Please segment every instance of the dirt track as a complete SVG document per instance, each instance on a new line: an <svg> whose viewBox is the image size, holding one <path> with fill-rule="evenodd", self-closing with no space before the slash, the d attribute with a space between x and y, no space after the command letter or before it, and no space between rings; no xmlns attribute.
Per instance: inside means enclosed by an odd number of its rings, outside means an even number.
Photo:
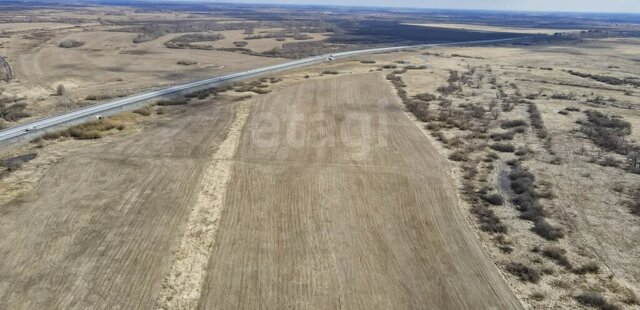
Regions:
<svg viewBox="0 0 640 310"><path fill-rule="evenodd" d="M211 255L200 305L201 309L389 309L393 308L470 309L514 309L520 305L493 265L484 256L457 203L453 184L447 173L447 164L403 111L393 90L379 74L366 74L305 82L258 99L240 142L221 220Z"/></svg>

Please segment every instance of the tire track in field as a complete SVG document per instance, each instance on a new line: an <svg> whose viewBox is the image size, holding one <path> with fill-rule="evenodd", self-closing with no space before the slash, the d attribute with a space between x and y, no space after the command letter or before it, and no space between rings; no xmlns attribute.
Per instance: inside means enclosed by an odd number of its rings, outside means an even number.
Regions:
<svg viewBox="0 0 640 310"><path fill-rule="evenodd" d="M235 119L231 125L225 139L211 157L210 164L204 172L196 202L191 211L184 236L182 237L179 249L174 255L169 274L165 279L157 303L157 309L193 309L197 306L206 272L211 246L213 244L225 198L225 192L231 176L232 159L235 153L240 140L240 135L249 115L250 102L248 101L240 104L236 112Z"/></svg>

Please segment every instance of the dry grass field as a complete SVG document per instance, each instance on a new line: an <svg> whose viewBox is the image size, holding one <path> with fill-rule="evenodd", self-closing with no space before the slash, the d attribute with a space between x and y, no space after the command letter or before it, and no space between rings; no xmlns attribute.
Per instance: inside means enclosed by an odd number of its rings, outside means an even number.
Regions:
<svg viewBox="0 0 640 310"><path fill-rule="evenodd" d="M1 204L0 248L4 258L0 264L0 309L109 309L154 308L164 276L168 271L197 192L203 169L213 151L225 137L227 128L233 120L237 102L207 100L194 106L172 108L146 125L145 130L134 130L126 134L93 141L64 141L48 143L43 149L34 148L40 156L1 181L4 192L6 183L29 182L29 170L38 170L40 177L17 198Z"/></svg>

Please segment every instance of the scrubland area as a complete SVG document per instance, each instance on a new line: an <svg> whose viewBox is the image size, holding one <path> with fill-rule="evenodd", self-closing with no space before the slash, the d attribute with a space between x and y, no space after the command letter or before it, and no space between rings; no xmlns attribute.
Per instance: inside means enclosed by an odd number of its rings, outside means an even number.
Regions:
<svg viewBox="0 0 640 310"><path fill-rule="evenodd" d="M534 308L594 307L604 309L638 308L638 289L640 270L637 259L640 249L637 203L639 182L637 156L639 108L636 104L638 68L635 58L638 40L633 39L588 40L578 44L521 48L503 47L438 48L416 55L388 56L386 62L376 58L377 66L399 61L408 64L428 64L425 70L406 70L407 65L387 65L387 78L412 114L439 148L456 166L455 172L460 194L481 241L524 304Z"/></svg>

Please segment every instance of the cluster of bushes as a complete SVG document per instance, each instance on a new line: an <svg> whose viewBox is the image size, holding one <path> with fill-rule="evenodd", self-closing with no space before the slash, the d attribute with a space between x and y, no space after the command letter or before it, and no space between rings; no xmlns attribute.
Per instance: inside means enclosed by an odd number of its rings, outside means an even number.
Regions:
<svg viewBox="0 0 640 310"><path fill-rule="evenodd" d="M457 71L451 70L450 73L448 80L447 79L448 84L445 86L441 86L437 88L437 91L445 95L451 94L457 92L461 90L460 79L460 77Z"/></svg>
<svg viewBox="0 0 640 310"><path fill-rule="evenodd" d="M606 84L613 85L622 85L627 84L635 86L640 86L640 82L632 79L622 79L610 76L598 75L591 74L578 72L570 70L566 71L575 76L592 79Z"/></svg>
<svg viewBox="0 0 640 310"><path fill-rule="evenodd" d="M225 38L222 34L216 33L198 33L194 34L187 34L171 39L163 44L168 48L182 49L187 48L201 48L200 46L196 46L192 45L192 43L208 41L214 41L221 40Z"/></svg>
<svg viewBox="0 0 640 310"><path fill-rule="evenodd" d="M549 246L545 248L544 248L542 252L542 255L548 258L553 260L559 265L569 269L573 268L567 256L566 255L566 251L563 249L557 246Z"/></svg>
<svg viewBox="0 0 640 310"><path fill-rule="evenodd" d="M99 95L87 95L85 98L85 100L93 101L110 99L110 98L114 97L111 95L101 94Z"/></svg>
<svg viewBox="0 0 640 310"><path fill-rule="evenodd" d="M325 75L338 75L339 73L338 71L332 70L325 70L320 74Z"/></svg>
<svg viewBox="0 0 640 310"><path fill-rule="evenodd" d="M480 225L480 229L486 232L491 233L500 233L504 234L507 233L507 227L495 213L495 212L486 205L482 204L474 204L471 210L476 217Z"/></svg>
<svg viewBox="0 0 640 310"><path fill-rule="evenodd" d="M292 28L281 31L257 35L250 35L244 38L245 40L249 40L266 39L273 38L277 39L292 38L295 40L309 40L314 38L306 33L299 32L299 29L290 29Z"/></svg>
<svg viewBox="0 0 640 310"><path fill-rule="evenodd" d="M152 114L153 110L151 106L147 106L140 108L133 111L133 113L138 114L144 116L148 116Z"/></svg>
<svg viewBox="0 0 640 310"><path fill-rule="evenodd" d="M374 64L377 62L373 60L361 60L360 62L363 64Z"/></svg>
<svg viewBox="0 0 640 310"><path fill-rule="evenodd" d="M509 176L510 182L510 186L516 196L512 201L517 207L520 212L520 218L530 221L534 223L533 232L548 240L556 240L563 237L564 233L561 228L553 226L546 221L544 209L539 201L540 195L535 188L535 176L530 172L516 162L513 166Z"/></svg>
<svg viewBox="0 0 640 310"><path fill-rule="evenodd" d="M30 114L25 111L27 104L25 103L17 103L9 104L2 102L0 105L0 118L10 122L18 121L19 120L30 116Z"/></svg>
<svg viewBox="0 0 640 310"><path fill-rule="evenodd" d="M526 127L527 125L526 121L520 119L517 119L513 120L509 120L505 121L501 124L501 128L506 129L508 129L518 127Z"/></svg>
<svg viewBox="0 0 640 310"><path fill-rule="evenodd" d="M227 91L232 89L234 85L228 84L227 85L210 88L196 91L189 93L187 93L184 97L187 99L197 98L201 100L207 98L212 95L216 95L219 93Z"/></svg>
<svg viewBox="0 0 640 310"><path fill-rule="evenodd" d="M625 139L631 132L631 124L617 117L606 115L597 111L589 110L584 112L587 116L587 121L582 123L581 130L593 143L607 151L613 151L622 154L626 154L631 146Z"/></svg>
<svg viewBox="0 0 640 310"><path fill-rule="evenodd" d="M189 98L183 97L176 97L178 98L164 99L160 100L155 103L159 106L168 106L183 105L188 104L189 100Z"/></svg>
<svg viewBox="0 0 640 310"><path fill-rule="evenodd" d="M551 95L552 100L553 99L560 100L574 100L575 98L575 94L573 93L555 93Z"/></svg>
<svg viewBox="0 0 640 310"><path fill-rule="evenodd" d="M103 119L74 126L70 128L45 134L42 138L46 140L54 140L63 137L69 137L82 140L93 139L98 139L102 137L103 133L115 129L122 130L126 127L109 119Z"/></svg>
<svg viewBox="0 0 640 310"><path fill-rule="evenodd" d="M508 153L513 153L515 150L515 146L512 144L508 143L504 143L496 142L498 143L494 143L489 146L492 149L496 151Z"/></svg>
<svg viewBox="0 0 640 310"><path fill-rule="evenodd" d="M401 70L397 70L387 75L387 79L392 83L403 103L411 113L415 115L418 120L423 121L428 121L430 102L434 101L436 98L433 94L427 93L423 93L416 95L412 98L409 97L405 89L407 85L401 80L400 74L406 73L406 69Z"/></svg>
<svg viewBox="0 0 640 310"><path fill-rule="evenodd" d="M531 125L534 129L538 137L542 139L546 138L548 136L548 132L546 130L541 114L538 109L536 104L533 102L528 102L528 107L527 111L529 114Z"/></svg>
<svg viewBox="0 0 640 310"><path fill-rule="evenodd" d="M578 302L586 306L595 308L603 310L616 310L621 309L619 306L612 304L604 297L600 293L592 291L588 291L580 294L575 297Z"/></svg>
<svg viewBox="0 0 640 310"><path fill-rule="evenodd" d="M510 262L505 266L505 270L517 277L523 282L538 283L541 278L540 272L536 269L534 269L523 264L515 262Z"/></svg>

